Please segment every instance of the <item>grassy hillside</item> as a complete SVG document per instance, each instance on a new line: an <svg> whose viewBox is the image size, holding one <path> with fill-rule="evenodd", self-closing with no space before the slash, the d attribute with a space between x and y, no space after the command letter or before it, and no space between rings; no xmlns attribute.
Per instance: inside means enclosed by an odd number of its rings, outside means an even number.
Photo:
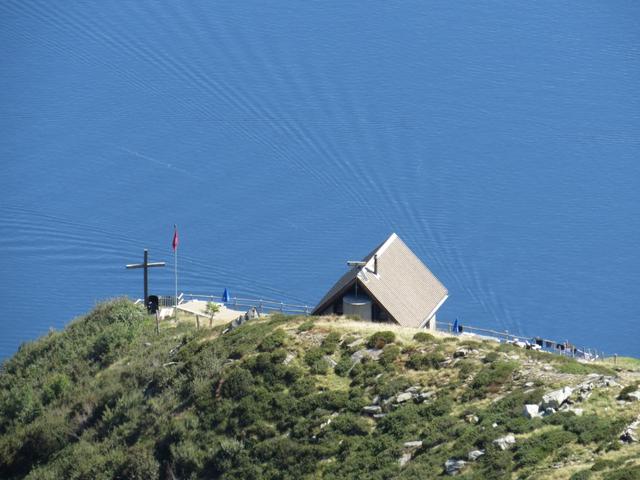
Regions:
<svg viewBox="0 0 640 480"><path fill-rule="evenodd" d="M274 316L252 321L230 333L222 334L223 327L197 330L190 323L166 324L156 336L153 321L127 300L107 302L62 330L25 345L4 364L0 380L0 478L57 479L165 479L212 478L257 479L428 478L447 477L445 463L463 479L530 478L542 479L640 479L640 446L638 442L622 443L619 435L640 413L640 402L630 401L640 379L640 364L630 359L617 364L583 364L567 359L490 342L479 342L342 319ZM530 419L523 415L524 404L540 405L544 394L561 387L581 385L556 412Z"/></svg>

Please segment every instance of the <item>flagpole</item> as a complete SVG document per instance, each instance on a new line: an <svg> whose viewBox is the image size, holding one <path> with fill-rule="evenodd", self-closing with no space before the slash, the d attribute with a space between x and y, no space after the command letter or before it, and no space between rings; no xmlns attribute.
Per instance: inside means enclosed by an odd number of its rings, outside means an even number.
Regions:
<svg viewBox="0 0 640 480"><path fill-rule="evenodd" d="M178 251L178 244L176 244L174 250L174 268L175 290L174 313L177 322L177 315L178 309L177 311L178 301L178 280L177 273ZM177 235L177 225L174 224L174 236Z"/></svg>

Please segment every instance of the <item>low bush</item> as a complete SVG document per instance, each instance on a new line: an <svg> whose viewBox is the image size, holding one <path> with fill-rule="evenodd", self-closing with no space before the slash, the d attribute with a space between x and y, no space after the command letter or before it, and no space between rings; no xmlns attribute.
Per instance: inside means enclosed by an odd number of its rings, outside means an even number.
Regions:
<svg viewBox="0 0 640 480"><path fill-rule="evenodd" d="M354 363L351 358L348 354L343 354L338 362L334 368L335 373L339 376L344 377L348 375Z"/></svg>
<svg viewBox="0 0 640 480"><path fill-rule="evenodd" d="M373 348L380 349L384 348L384 346L394 342L395 340L395 334L390 331L380 331L375 333L368 338L367 344L368 348Z"/></svg>
<svg viewBox="0 0 640 480"><path fill-rule="evenodd" d="M413 340L417 342L424 343L431 343L436 341L436 339L432 334L425 332L418 332L413 336Z"/></svg>
<svg viewBox="0 0 640 480"><path fill-rule="evenodd" d="M265 352L270 352L285 345L286 333L283 329L277 329L265 338L259 345L259 350Z"/></svg>
<svg viewBox="0 0 640 480"><path fill-rule="evenodd" d="M640 390L640 384L636 382L623 388L620 392L618 396L618 400L622 400L626 401L630 400L629 394L637 391Z"/></svg>
<svg viewBox="0 0 640 480"><path fill-rule="evenodd" d="M341 335L337 332L331 332L322 340L321 348L325 354L330 355L334 353L340 341Z"/></svg>
<svg viewBox="0 0 640 480"><path fill-rule="evenodd" d="M297 329L298 332L303 332L311 330L314 326L314 321L312 320L307 320L305 321L299 325Z"/></svg>
<svg viewBox="0 0 640 480"><path fill-rule="evenodd" d="M484 396L488 392L496 393L500 387L511 379L513 373L516 369L518 364L514 362L502 361L498 360L482 368L474 378L471 385L473 396L478 397Z"/></svg>
<svg viewBox="0 0 640 480"><path fill-rule="evenodd" d="M523 443L518 446L514 457L519 468L528 467L536 465L542 462L545 458L564 445L575 441L576 435L570 432L562 430L555 430L532 436Z"/></svg>
<svg viewBox="0 0 640 480"><path fill-rule="evenodd" d="M391 366L395 360L399 357L401 351L399 347L395 345L386 345L384 348L382 353L379 358L379 362L384 366Z"/></svg>
<svg viewBox="0 0 640 480"><path fill-rule="evenodd" d="M406 367L414 370L418 370L439 369L442 363L446 359L442 353L436 352L431 353L417 353L411 354L409 358L406 363Z"/></svg>

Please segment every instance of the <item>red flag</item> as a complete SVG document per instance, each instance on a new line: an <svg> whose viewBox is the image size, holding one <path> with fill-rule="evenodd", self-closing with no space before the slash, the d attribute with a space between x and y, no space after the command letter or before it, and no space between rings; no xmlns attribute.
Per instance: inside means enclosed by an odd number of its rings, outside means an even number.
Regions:
<svg viewBox="0 0 640 480"><path fill-rule="evenodd" d="M174 233L172 243L172 247L174 252L175 252L179 244L179 239L178 235L177 226L174 225Z"/></svg>

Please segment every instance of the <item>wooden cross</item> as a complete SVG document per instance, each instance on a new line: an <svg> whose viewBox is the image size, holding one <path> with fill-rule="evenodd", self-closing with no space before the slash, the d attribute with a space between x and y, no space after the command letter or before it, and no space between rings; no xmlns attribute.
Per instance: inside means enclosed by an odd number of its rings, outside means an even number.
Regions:
<svg viewBox="0 0 640 480"><path fill-rule="evenodd" d="M148 250L144 248L144 259L143 263L139 264L127 264L126 267L128 269L135 269L144 268L144 302L145 308L148 308L148 268L155 267L164 267L166 262L148 262Z"/></svg>

